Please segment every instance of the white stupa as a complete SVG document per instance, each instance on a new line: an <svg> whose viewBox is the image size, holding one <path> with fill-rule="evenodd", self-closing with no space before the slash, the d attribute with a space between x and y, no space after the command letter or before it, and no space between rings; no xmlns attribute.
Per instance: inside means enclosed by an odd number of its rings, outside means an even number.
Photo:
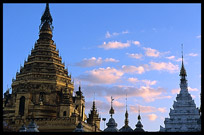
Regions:
<svg viewBox="0 0 204 135"><path fill-rule="evenodd" d="M169 114L170 118L165 118L164 125L165 123L165 128L161 126L160 127L160 132L194 132L201 131L201 124L199 123L200 119L199 109L197 109L194 101L188 91L188 87L186 77L187 76L186 71L184 67L183 60L183 54L182 56L182 64L179 77L180 76L181 77L180 82L180 92L181 93L177 94L176 101L174 101L173 108L172 110L170 107L170 112Z"/></svg>

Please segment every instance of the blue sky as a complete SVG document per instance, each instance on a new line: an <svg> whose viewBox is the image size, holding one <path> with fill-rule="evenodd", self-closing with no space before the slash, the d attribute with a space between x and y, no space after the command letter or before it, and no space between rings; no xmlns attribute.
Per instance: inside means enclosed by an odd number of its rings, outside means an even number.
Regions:
<svg viewBox="0 0 204 135"><path fill-rule="evenodd" d="M110 117L108 113L110 108L110 96L115 97L114 104L115 112L114 117L120 129L124 125L125 101L125 96L127 92L128 98L129 124L134 130L137 120L138 110L138 106L140 106L142 121L145 130L150 131L158 131L160 126L164 124L164 118L168 116L169 111L172 106L179 88L179 74L181 63L181 44L184 44L184 63L187 73L189 90L198 108L200 105L201 75L201 4L54 4L50 3L50 9L54 25L53 37L63 61L68 68L69 73L71 73L75 83L75 90L77 89L80 81L85 96L86 104L86 114L88 114L92 104L94 93L95 92L96 105L102 118L105 117L107 122ZM4 93L8 87L11 87L12 79L20 68L20 63L23 67L24 60L26 60L36 40L38 39L40 20L45 8L45 4L3 4L3 89ZM102 120L101 128L103 131L104 125Z"/></svg>

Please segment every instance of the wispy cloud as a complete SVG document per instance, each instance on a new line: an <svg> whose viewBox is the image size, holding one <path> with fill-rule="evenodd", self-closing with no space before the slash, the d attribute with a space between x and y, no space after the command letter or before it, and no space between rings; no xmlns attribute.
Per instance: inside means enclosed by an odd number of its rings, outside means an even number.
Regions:
<svg viewBox="0 0 204 135"><path fill-rule="evenodd" d="M148 113L159 112L163 113L167 111L166 108L167 107L161 107L157 108L152 106L145 106L137 104L137 105L134 106L130 105L130 111L134 113L138 113L140 109L141 114L142 113Z"/></svg>
<svg viewBox="0 0 204 135"><path fill-rule="evenodd" d="M201 35L199 35L195 37L199 39L200 37L201 39Z"/></svg>
<svg viewBox="0 0 204 135"><path fill-rule="evenodd" d="M132 53L133 54L125 53L129 56L128 57L136 59L140 59L144 56L142 54Z"/></svg>
<svg viewBox="0 0 204 135"><path fill-rule="evenodd" d="M105 35L106 38L110 38L123 34L128 34L130 32L126 30L127 31L118 32L116 32L110 33L108 30Z"/></svg>
<svg viewBox="0 0 204 135"><path fill-rule="evenodd" d="M189 53L189 56L196 57L194 56L198 56L198 54L196 53Z"/></svg>
<svg viewBox="0 0 204 135"><path fill-rule="evenodd" d="M167 59L178 62L182 61L182 58L176 58L173 54L172 56L164 57Z"/></svg>
<svg viewBox="0 0 204 135"><path fill-rule="evenodd" d="M103 63L110 62L118 62L120 61L113 58L107 58L104 60L100 57L97 58L93 57L88 59L86 58L85 58L80 62L76 63L75 66L86 67L90 67L102 65Z"/></svg>
<svg viewBox="0 0 204 135"><path fill-rule="evenodd" d="M134 84L141 83L141 84L145 84L147 86L155 85L157 82L155 79L154 81L148 80L140 80L137 78L130 77L129 79L128 77L128 81Z"/></svg>
<svg viewBox="0 0 204 135"><path fill-rule="evenodd" d="M114 49L121 49L125 48L130 47L131 43L128 41L125 43L120 42L116 41L112 41L107 43L105 42L101 45L97 46L100 48L104 48L105 50Z"/></svg>
<svg viewBox="0 0 204 135"><path fill-rule="evenodd" d="M167 112L166 107L161 107L157 109L159 110L158 111L162 113L163 113Z"/></svg>
<svg viewBox="0 0 204 135"><path fill-rule="evenodd" d="M178 88L174 89L172 89L171 92L173 94L178 94L180 91L180 89Z"/></svg>
<svg viewBox="0 0 204 135"><path fill-rule="evenodd" d="M171 60L175 59L175 56L174 56L165 57L168 59Z"/></svg>

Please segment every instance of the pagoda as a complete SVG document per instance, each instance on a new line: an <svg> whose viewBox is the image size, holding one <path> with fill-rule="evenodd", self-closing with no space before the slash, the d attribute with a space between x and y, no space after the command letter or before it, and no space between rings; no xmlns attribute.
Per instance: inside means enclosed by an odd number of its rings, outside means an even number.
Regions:
<svg viewBox="0 0 204 135"><path fill-rule="evenodd" d="M181 89L179 94L177 94L176 101L174 101L173 108L172 110L170 107L170 112L169 114L170 118L165 118L164 125L165 123L165 127L160 126L160 132L194 132L201 131L201 124L199 124L200 116L199 111L200 110L196 108L196 105L189 92L188 91L188 86L186 77L187 75L186 71L184 67L183 58L183 52L182 55L182 63L180 72L179 77L180 75L180 89Z"/></svg>
<svg viewBox="0 0 204 135"><path fill-rule="evenodd" d="M83 126L84 131L88 131L91 132L93 128L91 125L85 122L87 118L85 111L85 101L80 85L78 90L73 96L74 90L74 84L71 78L71 75L69 75L64 63L62 63L62 59L59 55L59 52L56 48L56 43L52 40L53 34L52 17L50 11L49 4L46 4L45 10L41 18L41 23L39 27L39 38L36 42L28 57L24 62L24 66L20 66L20 71L16 73L16 79L12 79L12 91L10 95L9 89L4 93L3 104L3 121L6 123L16 131L20 131L19 130L23 124L28 125L34 119L39 128L37 129L41 132L71 132L75 129L78 124L80 119ZM97 131L101 131L98 128Z"/></svg>

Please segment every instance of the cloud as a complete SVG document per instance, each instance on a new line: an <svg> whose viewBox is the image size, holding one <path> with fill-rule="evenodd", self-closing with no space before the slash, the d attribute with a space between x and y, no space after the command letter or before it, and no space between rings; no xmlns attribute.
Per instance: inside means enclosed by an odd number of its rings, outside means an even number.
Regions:
<svg viewBox="0 0 204 135"><path fill-rule="evenodd" d="M160 52L155 49L149 48L147 48L143 47L143 48L145 51L145 55L151 57L159 57L160 56Z"/></svg>
<svg viewBox="0 0 204 135"><path fill-rule="evenodd" d="M158 87L159 88L152 88L148 86L142 86L138 87L130 86L113 86L89 85L84 85L82 89L84 91L84 95L89 98L89 97L93 97L93 93L95 92L96 96L103 97L109 97L109 99L112 95L114 98L114 99L125 98L127 92L128 97L140 97L146 102L152 102L159 99L170 98L169 96L165 96L166 90L162 88Z"/></svg>
<svg viewBox="0 0 204 135"><path fill-rule="evenodd" d="M101 57L97 58L93 57L89 59L85 58L80 62L76 63L75 66L84 67L90 67L97 66L101 65L106 62L118 62L120 61L113 58L106 58L104 61Z"/></svg>
<svg viewBox="0 0 204 135"><path fill-rule="evenodd" d="M170 62L167 63L163 62L158 63L156 62L150 62L150 69L155 70L160 70L167 71L171 73L176 72L179 70L179 66L177 65L175 65Z"/></svg>
<svg viewBox="0 0 204 135"><path fill-rule="evenodd" d="M123 65L122 67L122 71L125 73L134 73L141 74L145 72L145 68L142 66L137 66L139 67L133 66L129 66Z"/></svg>
<svg viewBox="0 0 204 135"><path fill-rule="evenodd" d="M130 105L129 108L130 106L130 112L137 113L139 112L139 109L141 113L147 113L156 112L157 110L155 107L151 106L143 106L138 104L134 106Z"/></svg>
<svg viewBox="0 0 204 135"><path fill-rule="evenodd" d="M179 88L175 89L172 89L171 92L173 94L177 94L181 91L180 90Z"/></svg>
<svg viewBox="0 0 204 135"><path fill-rule="evenodd" d="M188 91L200 91L196 88L194 88L188 87Z"/></svg>
<svg viewBox="0 0 204 135"><path fill-rule="evenodd" d="M164 58L178 62L181 62L182 60L182 58L176 58L176 57L172 55L173 56L166 57Z"/></svg>
<svg viewBox="0 0 204 135"><path fill-rule="evenodd" d="M141 114L142 113L146 113L161 112L162 113L167 112L166 107L161 107L157 108L152 106L145 106L137 104L138 105L132 106L134 105L130 105L130 111L134 113L138 113L140 109Z"/></svg>
<svg viewBox="0 0 204 135"><path fill-rule="evenodd" d="M86 74L85 75L81 75L77 78L80 80L86 81L87 82L99 84L110 84L114 83L121 78L121 77L124 73L123 72L116 69L115 68L107 67L108 68L103 68L95 69L90 71L86 71Z"/></svg>
<svg viewBox="0 0 204 135"><path fill-rule="evenodd" d="M153 121L157 119L158 116L155 114L149 114L148 116L149 120Z"/></svg>
<svg viewBox="0 0 204 135"><path fill-rule="evenodd" d="M129 41L125 43L120 42L116 41L111 41L113 42L107 42L109 43L104 42L103 44L98 46L100 48L104 48L105 50L114 49L121 49L125 48L130 47L130 42Z"/></svg>
<svg viewBox="0 0 204 135"><path fill-rule="evenodd" d="M137 83L143 83L147 86L154 85L158 82L155 80L154 81L148 80L139 80L136 78L130 77L132 78L128 78L128 81L134 84Z"/></svg>
<svg viewBox="0 0 204 135"><path fill-rule="evenodd" d="M137 83L141 81L136 78L130 77L132 78L128 78L128 81L132 83Z"/></svg>
<svg viewBox="0 0 204 135"><path fill-rule="evenodd" d="M172 89L171 92L173 94L179 94L180 90L180 88L175 88L177 89ZM188 91L200 91L196 88L194 88L188 87Z"/></svg>
<svg viewBox="0 0 204 135"><path fill-rule="evenodd" d="M175 56L174 56L165 57L168 59L171 60L175 58Z"/></svg>
<svg viewBox="0 0 204 135"><path fill-rule="evenodd" d="M163 107L159 108L158 109L159 112L163 113L167 112L166 107L161 108Z"/></svg>
<svg viewBox="0 0 204 135"><path fill-rule="evenodd" d="M128 57L136 59L141 59L143 55L141 54L134 53L136 54L132 53L133 54L125 53L129 56Z"/></svg>
<svg viewBox="0 0 204 135"><path fill-rule="evenodd" d="M148 86L153 85L154 85L158 82L155 80L154 81L148 80L140 80Z"/></svg>
<svg viewBox="0 0 204 135"><path fill-rule="evenodd" d="M196 53L189 53L189 56L196 57L194 56L198 56L198 54Z"/></svg>
<svg viewBox="0 0 204 135"><path fill-rule="evenodd" d="M199 35L195 37L199 39L200 37L201 39L201 35Z"/></svg>
<svg viewBox="0 0 204 135"><path fill-rule="evenodd" d="M107 58L103 61L108 62L115 62L116 63L120 61L113 58Z"/></svg>
<svg viewBox="0 0 204 135"><path fill-rule="evenodd" d="M182 60L182 58L179 58L175 60L177 62L181 62Z"/></svg>
<svg viewBox="0 0 204 135"><path fill-rule="evenodd" d="M140 46L140 42L138 41L132 41L132 44L137 45L135 46Z"/></svg>
<svg viewBox="0 0 204 135"><path fill-rule="evenodd" d="M139 90L138 89L139 93L138 91L140 97L141 97L147 102L152 102L156 100L154 99L157 99L162 98L160 96L166 91L162 88L159 88L155 89L148 86L147 87L145 86L141 86ZM165 97L163 97L163 98L167 98Z"/></svg>
<svg viewBox="0 0 204 135"><path fill-rule="evenodd" d="M126 31L119 32L115 32L111 33L108 31L106 32L105 37L107 38L111 38L115 36L117 36L123 34L128 34L130 32L126 30Z"/></svg>

